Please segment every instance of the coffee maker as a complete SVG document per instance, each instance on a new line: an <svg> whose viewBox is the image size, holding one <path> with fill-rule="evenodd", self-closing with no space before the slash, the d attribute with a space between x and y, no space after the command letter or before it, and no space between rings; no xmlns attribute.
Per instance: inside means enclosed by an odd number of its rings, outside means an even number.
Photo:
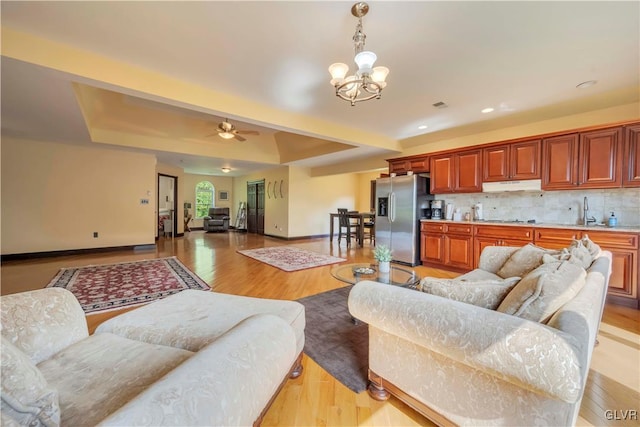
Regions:
<svg viewBox="0 0 640 427"><path fill-rule="evenodd" d="M432 200L431 203L431 219L442 219L443 217L443 213L444 201L442 200Z"/></svg>

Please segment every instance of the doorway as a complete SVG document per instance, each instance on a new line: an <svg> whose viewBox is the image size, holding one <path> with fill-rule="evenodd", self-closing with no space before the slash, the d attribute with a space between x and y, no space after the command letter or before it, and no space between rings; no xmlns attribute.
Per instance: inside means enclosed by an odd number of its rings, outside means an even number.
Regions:
<svg viewBox="0 0 640 427"><path fill-rule="evenodd" d="M265 208L265 179L257 181L251 181L247 182L247 232L259 234L260 235L264 235L264 228L265 220L264 222Z"/></svg>
<svg viewBox="0 0 640 427"><path fill-rule="evenodd" d="M157 218L157 236L170 234L175 237L177 231L177 186L178 178L174 176L162 174L158 174Z"/></svg>

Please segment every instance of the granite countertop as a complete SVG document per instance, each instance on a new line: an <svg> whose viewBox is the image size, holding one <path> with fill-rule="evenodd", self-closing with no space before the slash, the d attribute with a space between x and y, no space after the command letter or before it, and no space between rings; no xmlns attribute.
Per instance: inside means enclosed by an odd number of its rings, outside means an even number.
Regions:
<svg viewBox="0 0 640 427"><path fill-rule="evenodd" d="M510 221L494 220L472 221L458 221L438 219L421 219L420 222L431 222L452 223L456 224L463 223L467 223L477 225L487 225L508 226L523 227L546 228L577 229L581 230L594 231L628 232L640 233L640 225L634 226L623 226L609 227L604 224L600 224L587 226L575 224L540 223L529 223L525 221Z"/></svg>

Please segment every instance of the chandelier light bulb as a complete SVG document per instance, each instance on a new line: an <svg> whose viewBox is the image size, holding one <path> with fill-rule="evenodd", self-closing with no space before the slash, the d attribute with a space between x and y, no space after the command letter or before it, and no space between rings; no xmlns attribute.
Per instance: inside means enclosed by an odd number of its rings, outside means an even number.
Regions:
<svg viewBox="0 0 640 427"><path fill-rule="evenodd" d="M372 80L378 84L379 84L382 89L386 86L386 78L390 70L386 67L380 66L377 67L373 68L373 72L371 76Z"/></svg>
<svg viewBox="0 0 640 427"><path fill-rule="evenodd" d="M341 84L344 80L349 68L347 64L341 63L332 63L328 69L330 73L332 78L331 83L334 87L337 84Z"/></svg>
<svg viewBox="0 0 640 427"><path fill-rule="evenodd" d="M361 74L370 74L372 70L374 64L377 59L376 54L370 51L364 51L357 54L354 59L355 62L358 66L358 72Z"/></svg>

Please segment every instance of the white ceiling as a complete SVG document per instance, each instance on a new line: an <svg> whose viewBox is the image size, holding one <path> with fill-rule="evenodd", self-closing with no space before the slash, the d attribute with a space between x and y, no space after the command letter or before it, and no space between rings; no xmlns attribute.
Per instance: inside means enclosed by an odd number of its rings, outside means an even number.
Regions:
<svg viewBox="0 0 640 427"><path fill-rule="evenodd" d="M565 103L564 115L638 100L640 83L640 2L518 2L404 2L398 1L370 2L370 13L362 20L368 48L378 54L378 63L391 69L382 98L353 106L336 98L326 69L333 61L353 64L352 37L357 20L349 13L352 2L313 1L285 2L260 1L158 2L1 2L2 26L85 50L223 93L243 98L277 111L309 116L345 127L377 134L395 140L450 130L489 120L505 127L510 119L535 121L546 108ZM91 138L69 81L95 85L91 80L2 56L2 135L80 143L88 143ZM223 165L244 173L275 165L251 161L250 151L244 160L225 158L223 150L215 158L156 151L159 161L179 166L192 173L217 173ZM354 149L286 163L314 167L375 155L391 157L399 151L346 140ZM230 116L240 129L260 129L262 135L282 131L320 138L326 136L257 117ZM226 116L226 111L199 111L199 115L216 123ZM587 89L576 89L577 83L595 79L599 83ZM437 109L431 104L444 101L449 108ZM481 114L484 107L496 108L492 114ZM131 95L127 88L107 88ZM179 114L174 103L165 110ZM145 93L135 93L143 100Z"/></svg>

